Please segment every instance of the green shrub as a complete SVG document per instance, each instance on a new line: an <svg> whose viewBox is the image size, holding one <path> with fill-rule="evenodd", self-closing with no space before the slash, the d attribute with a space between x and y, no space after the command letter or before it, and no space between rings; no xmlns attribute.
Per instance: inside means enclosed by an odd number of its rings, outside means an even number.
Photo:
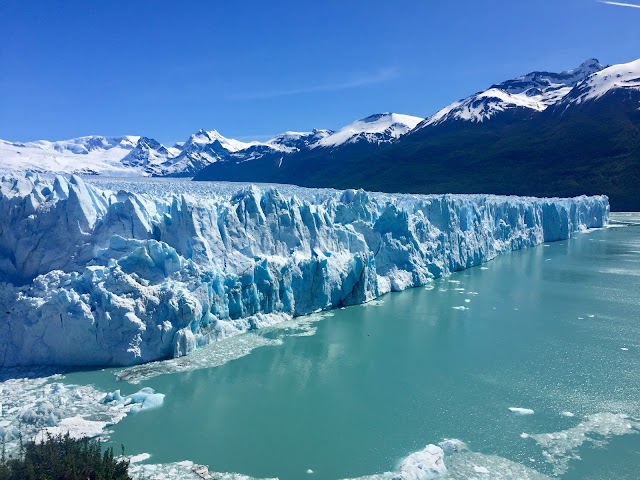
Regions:
<svg viewBox="0 0 640 480"><path fill-rule="evenodd" d="M103 452L99 441L86 438L74 439L67 434L55 436L47 435L46 439L40 443L30 442L21 446L20 457L7 459L4 454L4 449L0 463L0 480L131 480L128 471L129 462L125 460L117 460L114 456L112 447Z"/></svg>

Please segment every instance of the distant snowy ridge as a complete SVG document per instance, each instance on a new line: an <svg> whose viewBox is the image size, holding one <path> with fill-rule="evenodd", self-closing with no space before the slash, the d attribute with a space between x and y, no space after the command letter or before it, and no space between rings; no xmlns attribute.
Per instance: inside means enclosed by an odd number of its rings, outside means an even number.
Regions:
<svg viewBox="0 0 640 480"><path fill-rule="evenodd" d="M573 88L604 68L596 59L589 59L577 68L559 73L543 72L533 72L493 86L486 90L452 103L425 120L419 128L455 120L475 122L482 122L489 119L502 112L519 108L539 112L560 101L571 92Z"/></svg>
<svg viewBox="0 0 640 480"><path fill-rule="evenodd" d="M56 142L40 141L23 143L0 140L0 170L17 172L66 173L113 176L177 176L192 175L209 164L226 159L231 154L249 148L256 143L246 143L224 137L214 130L210 131L199 130L186 141L168 148L150 137L129 136L112 138L97 136L91 136Z"/></svg>
<svg viewBox="0 0 640 480"><path fill-rule="evenodd" d="M606 224L609 210L607 197L579 197L571 199L545 199L475 195L399 195L286 187L241 187L201 182L115 182L106 190L86 183L78 177L43 180L34 175L2 178L0 185L0 291L0 366L29 365L131 365L185 354L213 340L314 311L362 303L388 292L426 284L431 278L480 264L504 252L570 237L573 232Z"/></svg>
<svg viewBox="0 0 640 480"><path fill-rule="evenodd" d="M330 148L334 148L346 144L351 144L363 141L370 143L379 143L388 142L398 138L414 128L425 119L418 117L392 113L384 113L371 116L348 125L326 137L311 145L311 148L319 147Z"/></svg>
<svg viewBox="0 0 640 480"><path fill-rule="evenodd" d="M60 172L72 172L80 174L98 174L121 175L130 174L131 170L127 165L123 165L121 161L133 151L141 138L136 136L112 137L89 136L68 140L52 142L42 140L33 142L11 142L0 139L0 170L19 171Z"/></svg>
<svg viewBox="0 0 640 480"><path fill-rule="evenodd" d="M371 116L348 125L337 132L315 129L310 132L285 132L265 142L243 142L225 137L215 130L200 130L190 136L188 140L168 147L151 138L135 136L113 137L91 136L57 142L41 141L23 143L0 140L0 171L11 172L32 172L62 174L81 174L111 176L192 176L210 164L228 161L237 163L259 159L266 155L286 155L318 147L331 148L363 142L374 144L392 141L409 131L424 119L401 114L385 113Z"/></svg>

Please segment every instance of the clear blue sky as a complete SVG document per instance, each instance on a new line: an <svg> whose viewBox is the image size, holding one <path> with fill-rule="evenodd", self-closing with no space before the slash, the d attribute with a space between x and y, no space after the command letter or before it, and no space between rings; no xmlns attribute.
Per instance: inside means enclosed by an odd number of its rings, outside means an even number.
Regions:
<svg viewBox="0 0 640 480"><path fill-rule="evenodd" d="M572 68L591 56L606 64L626 62L640 57L640 8L609 5L590 0L478 0L446 1L416 0L230 1L78 1L0 0L0 138L12 140L62 139L91 134L142 134L170 144L201 128L218 130L225 136L244 139L262 138L288 130L335 128L373 113L388 111L427 116L450 102L505 79L537 69L556 70Z"/></svg>

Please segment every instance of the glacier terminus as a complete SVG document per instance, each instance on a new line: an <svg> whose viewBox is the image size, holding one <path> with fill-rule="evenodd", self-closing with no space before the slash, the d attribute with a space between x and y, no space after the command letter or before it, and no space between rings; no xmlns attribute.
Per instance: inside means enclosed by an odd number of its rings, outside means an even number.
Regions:
<svg viewBox="0 0 640 480"><path fill-rule="evenodd" d="M430 279L481 264L505 252L571 237L574 232L605 226L609 215L607 196L578 197L569 199L474 195L420 195L372 193L358 190L307 189L281 185L249 185L207 182L98 180L86 181L77 176L42 178L33 174L2 177L0 184L0 304L2 308L0 366L43 365L131 365L184 355L214 340L313 312L366 302L386 293L426 284Z"/></svg>

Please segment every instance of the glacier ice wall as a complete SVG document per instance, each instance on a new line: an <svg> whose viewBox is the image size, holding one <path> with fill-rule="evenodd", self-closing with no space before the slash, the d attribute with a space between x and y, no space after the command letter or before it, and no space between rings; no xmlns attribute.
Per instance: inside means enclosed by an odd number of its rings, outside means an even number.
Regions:
<svg viewBox="0 0 640 480"><path fill-rule="evenodd" d="M185 354L209 341L294 316L367 301L385 293L425 284L429 279L480 264L501 253L568 237L576 231L605 225L609 209L607 196L547 199L478 195L398 195L278 186L234 186L202 182L118 183L99 187L78 177L45 179L29 174L0 180L0 366L31 365L131 365Z"/></svg>

